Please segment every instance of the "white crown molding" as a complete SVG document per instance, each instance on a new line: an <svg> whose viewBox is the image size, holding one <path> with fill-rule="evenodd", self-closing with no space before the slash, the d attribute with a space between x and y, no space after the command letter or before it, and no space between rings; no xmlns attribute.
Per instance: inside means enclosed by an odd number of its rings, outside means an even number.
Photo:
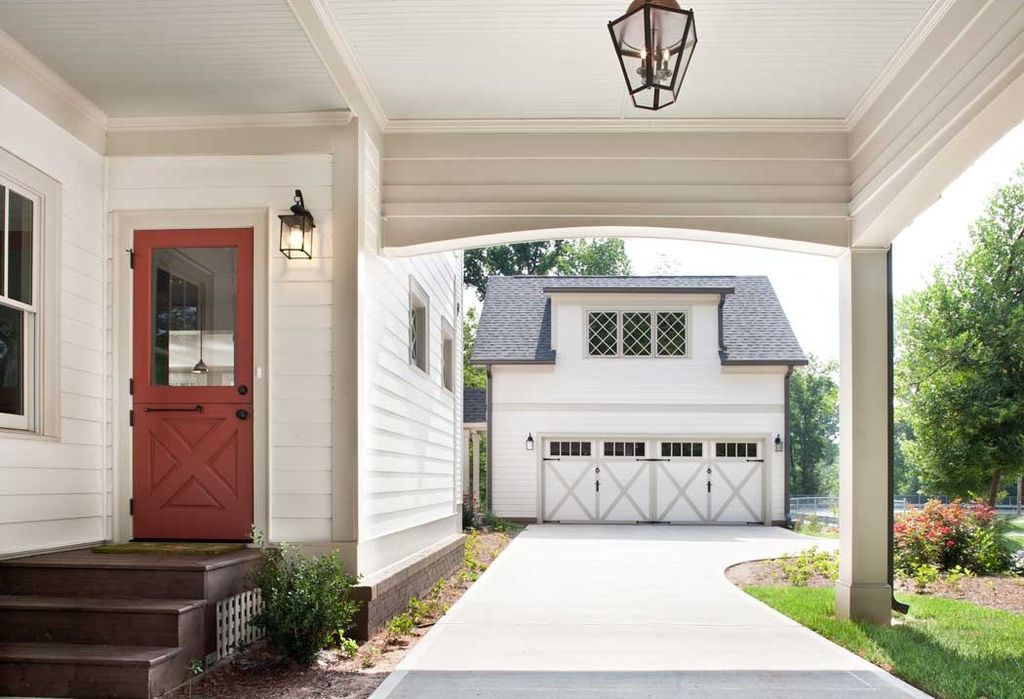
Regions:
<svg viewBox="0 0 1024 699"><path fill-rule="evenodd" d="M108 131L112 133L147 131L183 131L217 129L266 128L291 127L316 127L346 125L351 121L353 114L347 110L233 115L134 117L109 117L108 122Z"/></svg>
<svg viewBox="0 0 1024 699"><path fill-rule="evenodd" d="M722 132L726 133L751 132L804 133L811 132L843 133L848 130L844 119L762 119L738 118L708 119L666 118L660 119L644 118L622 119L618 118L598 119L577 118L573 119L444 119L422 120L388 120L385 133L523 133L552 132Z"/></svg>
<svg viewBox="0 0 1024 699"><path fill-rule="evenodd" d="M0 28L0 85L4 86L38 111L98 152L104 153L104 140L108 119L106 113L11 36Z"/></svg>
<svg viewBox="0 0 1024 699"><path fill-rule="evenodd" d="M380 102L349 43L345 38L336 17L327 0L287 0L290 8L349 107L355 114L372 120L380 131L384 131L389 120Z"/></svg>
<svg viewBox="0 0 1024 699"><path fill-rule="evenodd" d="M957 0L935 0L932 4L859 99L845 119L847 130L853 130L874 103L895 78L941 20L955 4Z"/></svg>

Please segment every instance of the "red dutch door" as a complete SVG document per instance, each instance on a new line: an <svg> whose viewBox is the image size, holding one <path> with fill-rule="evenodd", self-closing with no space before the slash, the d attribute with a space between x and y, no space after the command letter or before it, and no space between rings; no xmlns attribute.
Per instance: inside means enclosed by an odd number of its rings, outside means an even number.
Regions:
<svg viewBox="0 0 1024 699"><path fill-rule="evenodd" d="M134 231L133 330L133 538L152 539L248 541L253 519L253 432L252 407L253 339L253 229Z"/></svg>

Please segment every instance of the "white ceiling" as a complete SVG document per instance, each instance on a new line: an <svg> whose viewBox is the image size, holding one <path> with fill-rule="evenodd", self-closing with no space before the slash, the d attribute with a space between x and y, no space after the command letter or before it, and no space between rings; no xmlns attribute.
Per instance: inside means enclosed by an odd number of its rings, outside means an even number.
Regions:
<svg viewBox="0 0 1024 699"><path fill-rule="evenodd" d="M626 96L621 73L612 50L606 23L624 13L628 0L329 0L342 29L389 119L689 117L694 118L845 118L932 5L932 0L696 0L681 5L695 10L699 42L677 106L654 113L633 109Z"/></svg>
<svg viewBox="0 0 1024 699"><path fill-rule="evenodd" d="M285 0L0 0L0 27L111 116L161 116L293 112L338 109L345 105Z"/></svg>

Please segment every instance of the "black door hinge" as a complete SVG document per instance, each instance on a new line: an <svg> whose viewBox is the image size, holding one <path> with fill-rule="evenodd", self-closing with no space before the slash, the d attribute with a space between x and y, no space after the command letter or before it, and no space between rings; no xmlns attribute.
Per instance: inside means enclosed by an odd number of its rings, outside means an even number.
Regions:
<svg viewBox="0 0 1024 699"><path fill-rule="evenodd" d="M134 249L125 249L129 254L129 260L130 268L133 269L135 268L135 253Z"/></svg>
<svg viewBox="0 0 1024 699"><path fill-rule="evenodd" d="M130 498L129 501L129 515L134 515L134 498Z"/></svg>
<svg viewBox="0 0 1024 699"><path fill-rule="evenodd" d="M129 382L129 395L134 395L134 379L130 377Z"/></svg>
<svg viewBox="0 0 1024 699"><path fill-rule="evenodd" d="M133 427L134 425L134 412L133 410L129 410L129 427Z"/></svg>

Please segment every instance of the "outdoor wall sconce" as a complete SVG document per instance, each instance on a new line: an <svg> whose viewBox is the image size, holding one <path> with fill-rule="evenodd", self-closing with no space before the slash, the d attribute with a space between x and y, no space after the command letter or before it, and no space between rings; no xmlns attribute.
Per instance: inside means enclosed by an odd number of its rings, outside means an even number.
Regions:
<svg viewBox="0 0 1024 699"><path fill-rule="evenodd" d="M781 435L777 434L774 441L774 448L775 452L783 452L783 441Z"/></svg>
<svg viewBox="0 0 1024 699"><path fill-rule="evenodd" d="M534 439L531 432L526 439L526 447L527 451L534 451Z"/></svg>
<svg viewBox="0 0 1024 699"><path fill-rule="evenodd" d="M296 189L294 203L290 208L291 214L278 216L281 220L280 239L280 252L290 259L312 259L312 242L315 225L313 217L305 207L301 190Z"/></svg>
<svg viewBox="0 0 1024 699"><path fill-rule="evenodd" d="M631 97L635 107L655 111L673 104L677 98L697 41L693 10L681 10L676 0L633 0L623 16L610 22L608 26L616 53Z"/></svg>

